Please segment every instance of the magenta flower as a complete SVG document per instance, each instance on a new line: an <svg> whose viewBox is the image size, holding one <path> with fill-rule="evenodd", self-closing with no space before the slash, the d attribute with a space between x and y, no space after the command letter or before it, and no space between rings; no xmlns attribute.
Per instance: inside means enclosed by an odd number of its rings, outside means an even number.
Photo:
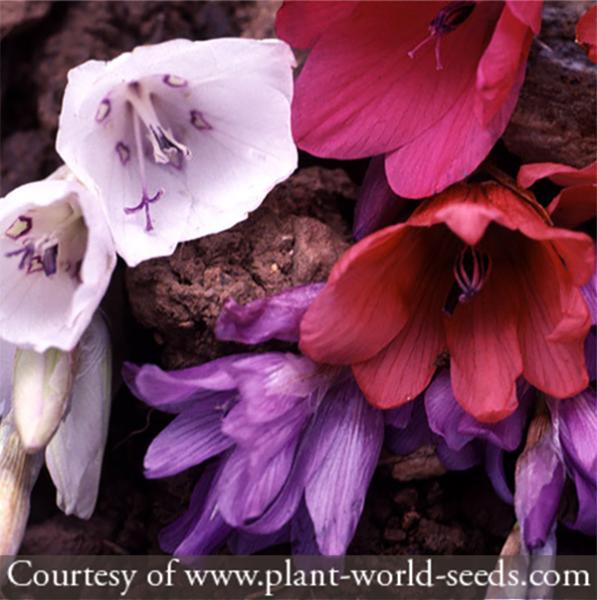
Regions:
<svg viewBox="0 0 597 600"><path fill-rule="evenodd" d="M295 551L336 555L345 553L360 517L368 485L377 463L383 438L383 415L366 402L348 370L320 366L305 357L290 353L272 352L225 357L193 368L167 373L152 365L141 367L126 365L124 376L136 396L153 406L178 415L152 443L145 458L146 476L165 477L217 456L217 464L206 468L194 491L188 512L164 531L160 540L164 549L179 555L204 554L214 551L227 540L238 551L250 551L281 538L291 538ZM270 338L297 341L299 321L320 286L306 286L242 307L232 302L226 306L215 330L219 338L256 344Z"/></svg>
<svg viewBox="0 0 597 600"><path fill-rule="evenodd" d="M504 131L516 104L523 78L532 37L539 32L542 2L502 2L285 2L277 16L277 34L296 48L312 50L297 81L293 106L293 132L299 147L317 156L351 159L385 154L385 166L390 186L401 196L415 198L431 195L464 178L478 166Z"/></svg>

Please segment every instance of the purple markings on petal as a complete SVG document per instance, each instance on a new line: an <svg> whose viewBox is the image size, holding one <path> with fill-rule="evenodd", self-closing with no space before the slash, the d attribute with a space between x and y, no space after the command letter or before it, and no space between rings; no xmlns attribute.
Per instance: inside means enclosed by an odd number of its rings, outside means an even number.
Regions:
<svg viewBox="0 0 597 600"><path fill-rule="evenodd" d="M111 111L111 101L105 97L100 103L96 112L95 119L98 123L104 121L109 115Z"/></svg>
<svg viewBox="0 0 597 600"><path fill-rule="evenodd" d="M46 276L49 276L55 274L57 269L57 265L58 245L57 244L45 249L42 255L41 260L44 272Z"/></svg>
<svg viewBox="0 0 597 600"><path fill-rule="evenodd" d="M116 144L115 150L119 157L120 161L123 166L127 164L130 159L130 149L127 145L120 141Z"/></svg>
<svg viewBox="0 0 597 600"><path fill-rule="evenodd" d="M146 191L143 191L142 200L136 207L125 207L123 211L127 214L133 214L141 210L145 210L146 222L145 230L149 232L149 231L153 230L153 225L150 213L150 204L158 201L162 197L164 190L160 188L153 196L149 196Z"/></svg>
<svg viewBox="0 0 597 600"><path fill-rule="evenodd" d="M190 113L190 122L196 129L201 130L208 130L212 129L212 127L202 114L202 112L194 109Z"/></svg>
<svg viewBox="0 0 597 600"><path fill-rule="evenodd" d="M188 81L187 80L176 75L168 74L163 77L162 81L168 86L177 88L184 87L188 85Z"/></svg>
<svg viewBox="0 0 597 600"><path fill-rule="evenodd" d="M18 239L30 232L32 228L32 218L26 216L20 215L5 232L6 236L14 240Z"/></svg>
<svg viewBox="0 0 597 600"><path fill-rule="evenodd" d="M5 254L6 257L12 257L21 255L21 259L18 266L18 270L22 270L26 268L29 270L30 264L35 252L35 248L32 244L28 244L23 247L17 250L11 251Z"/></svg>

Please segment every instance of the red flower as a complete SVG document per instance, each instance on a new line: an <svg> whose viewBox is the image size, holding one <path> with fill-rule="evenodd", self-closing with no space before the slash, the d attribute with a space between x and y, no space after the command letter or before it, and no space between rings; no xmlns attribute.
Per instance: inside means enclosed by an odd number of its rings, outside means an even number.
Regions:
<svg viewBox="0 0 597 600"><path fill-rule="evenodd" d="M277 34L295 47L312 49L296 84L293 108L293 130L298 146L317 156L349 159L386 154L386 172L391 186L398 195L413 198L424 197L441 190L472 172L487 155L504 130L513 111L522 82L532 36L539 31L542 2L508 0L504 2L286 2L277 14Z"/></svg>
<svg viewBox="0 0 597 600"><path fill-rule="evenodd" d="M588 311L578 287L590 280L594 265L593 241L586 235L551 226L546 222L547 216L538 204L494 183L472 185L459 184L421 205L406 222L382 229L349 249L333 268L328 283L307 312L301 324L301 350L315 361L351 365L358 383L370 402L380 408L396 407L416 397L428 385L436 369L438 358L448 351L450 357L452 385L456 398L465 410L480 421L495 422L512 413L517 405L515 380L521 375L535 387L554 397L567 397L579 393L589 384L582 346L590 325Z"/></svg>
<svg viewBox="0 0 597 600"><path fill-rule="evenodd" d="M597 5L593 5L584 13L577 23L576 32L576 42L582 46L586 51L589 58L592 62L597 62Z"/></svg>
<svg viewBox="0 0 597 600"><path fill-rule="evenodd" d="M525 188L532 186L535 182L543 178L548 178L557 185L564 188L553 200L547 208L554 223L561 227L574 228L588 220L595 217L596 207L597 175L597 162L593 162L584 168L580 169L557 163L536 163L525 165L520 169L518 176L518 184Z"/></svg>

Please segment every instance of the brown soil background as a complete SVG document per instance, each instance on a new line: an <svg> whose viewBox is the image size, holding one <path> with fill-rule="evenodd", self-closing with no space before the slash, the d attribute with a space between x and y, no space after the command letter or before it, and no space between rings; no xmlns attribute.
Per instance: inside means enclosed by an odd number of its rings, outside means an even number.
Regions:
<svg viewBox="0 0 597 600"><path fill-rule="evenodd" d="M210 330L222 304L230 295L243 302L301 283L324 280L337 257L349 243L354 201L367 164L363 162L343 163L301 156L300 169L289 181L277 187L249 220L229 231L180 246L172 257L149 261L132 270L120 263L104 307L111 316L117 356L138 362L152 361L166 368L179 368L237 350L234 345L215 342ZM199 39L225 36L270 37L275 3L233 2L1 2L0 27L2 41L1 182L2 194L25 182L45 177L61 163L52 147L67 71L89 58L106 59L144 43L155 43L176 37ZM185 509L196 471L161 481L145 481L142 472L143 454L152 437L169 421L166 416L149 410L121 387L115 397L97 511L87 523L61 514L55 506L54 490L47 474L43 472L33 493L31 517L21 552L28 554L158 554L157 531ZM365 554L491 554L498 553L515 520L512 509L497 498L481 469L404 482L393 478L392 457L385 455L374 477L361 523L349 552ZM587 2L548 3L542 39L551 49L534 44L529 76L511 125L494 158L514 174L520 161L549 160L585 165L595 153L594 69L573 41L574 24ZM561 530L560 550L565 553L592 552L595 541Z"/></svg>

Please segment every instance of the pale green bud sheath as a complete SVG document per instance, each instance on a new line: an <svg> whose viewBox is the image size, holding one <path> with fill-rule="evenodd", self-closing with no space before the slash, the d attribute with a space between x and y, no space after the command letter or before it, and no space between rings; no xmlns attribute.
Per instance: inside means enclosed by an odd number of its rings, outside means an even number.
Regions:
<svg viewBox="0 0 597 600"><path fill-rule="evenodd" d="M20 349L16 351L14 367L13 408L15 425L26 453L33 453L42 449L49 443L68 407L73 383L74 354L52 348L43 353Z"/></svg>
<svg viewBox="0 0 597 600"><path fill-rule="evenodd" d="M43 461L43 453L29 454L25 451L14 425L12 411L0 421L0 556L12 556L17 553L23 537L30 509L30 495Z"/></svg>

